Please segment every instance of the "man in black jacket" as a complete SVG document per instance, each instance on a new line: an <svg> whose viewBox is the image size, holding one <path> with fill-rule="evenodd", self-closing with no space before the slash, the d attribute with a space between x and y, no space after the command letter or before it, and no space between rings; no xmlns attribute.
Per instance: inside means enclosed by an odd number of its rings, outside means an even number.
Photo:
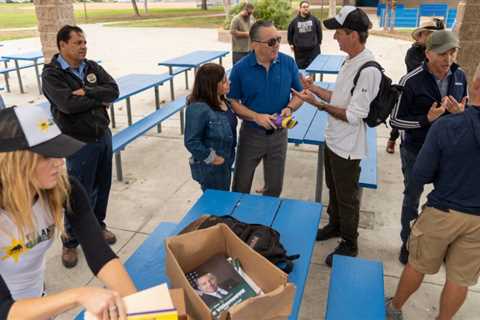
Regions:
<svg viewBox="0 0 480 320"><path fill-rule="evenodd" d="M467 84L466 77L462 69L455 62L459 44L458 37L450 31L440 30L431 34L426 43L426 60L421 66L401 78L400 83L404 88L398 102L392 111L390 123L393 127L404 130L400 147L400 152L405 189L401 215L401 222L402 226L401 235L402 245L399 258L401 263L406 264L408 260L407 240L410 235L410 223L418 217L418 208L422 190L412 190L408 188L408 183L412 176L412 169L432 123L444 114L463 112L467 93Z"/></svg>
<svg viewBox="0 0 480 320"><path fill-rule="evenodd" d="M308 1L301 1L299 5L299 14L290 22L288 29L288 42L295 55L295 60L299 69L305 69L314 60L316 56L320 54L320 46L322 39L322 30L320 21L314 16L310 14L309 7L310 5Z"/></svg>
<svg viewBox="0 0 480 320"><path fill-rule="evenodd" d="M99 223L103 230L103 234L107 243L112 244L116 242L116 236L106 228L105 219L111 183L112 169L112 135L108 126L110 121L107 111L108 106L119 96L119 89L113 78L98 64L85 58L87 50L85 37L83 32L79 27L66 25L60 29L57 35L57 45L60 53L55 55L49 64L45 65L42 75L43 91L50 103L53 116L62 132L86 143L84 147L73 155L67 158L67 167L69 174L77 178L84 186L89 196L91 205ZM63 246L62 261L65 267L70 268L77 264L77 253L76 248L79 244L67 222L66 225L66 236L62 238Z"/></svg>

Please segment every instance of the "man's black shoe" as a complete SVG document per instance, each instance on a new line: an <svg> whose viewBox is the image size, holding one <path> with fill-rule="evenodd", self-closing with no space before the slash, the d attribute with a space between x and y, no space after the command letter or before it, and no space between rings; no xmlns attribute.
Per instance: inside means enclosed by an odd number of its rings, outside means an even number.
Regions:
<svg viewBox="0 0 480 320"><path fill-rule="evenodd" d="M332 267L333 257L335 254L339 255L355 257L358 255L358 246L348 241L342 240L334 251L328 255L325 261L327 265L327 266Z"/></svg>
<svg viewBox="0 0 480 320"><path fill-rule="evenodd" d="M323 228L318 230L317 233L316 237L316 241L323 241L340 236L340 231L338 227L333 225L329 223L324 227Z"/></svg>
<svg viewBox="0 0 480 320"><path fill-rule="evenodd" d="M401 246L399 257L399 261L404 265L406 265L408 262L409 251L408 250L405 243Z"/></svg>

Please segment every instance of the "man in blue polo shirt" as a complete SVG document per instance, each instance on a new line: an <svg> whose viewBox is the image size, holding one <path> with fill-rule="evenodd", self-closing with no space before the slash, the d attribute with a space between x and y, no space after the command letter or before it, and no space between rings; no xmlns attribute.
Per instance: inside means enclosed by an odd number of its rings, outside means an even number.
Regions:
<svg viewBox="0 0 480 320"><path fill-rule="evenodd" d="M278 197L282 190L287 147L287 130L275 126L274 122L277 115L288 116L302 105L303 101L296 97L290 99L290 93L292 88L298 91L303 89L299 79L298 70L294 60L290 57L279 52L281 38L277 30L270 21L257 21L251 28L249 33L251 45L253 51L233 67L230 76L231 85L229 96L232 100L232 106L236 113L243 121L240 131L232 191L244 193L249 193L256 167L263 159L265 183L263 194Z"/></svg>

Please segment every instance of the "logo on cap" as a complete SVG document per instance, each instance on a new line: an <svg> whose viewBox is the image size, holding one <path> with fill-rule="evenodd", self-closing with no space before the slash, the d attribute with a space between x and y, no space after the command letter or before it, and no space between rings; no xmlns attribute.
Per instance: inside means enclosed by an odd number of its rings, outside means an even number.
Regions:
<svg viewBox="0 0 480 320"><path fill-rule="evenodd" d="M40 131L47 133L50 127L53 126L54 123L53 123L52 119L47 119L49 120L43 120L38 123L38 128L39 126Z"/></svg>
<svg viewBox="0 0 480 320"><path fill-rule="evenodd" d="M97 78L95 74L93 73L89 73L91 74L88 74L86 78L89 83L95 83L97 82Z"/></svg>

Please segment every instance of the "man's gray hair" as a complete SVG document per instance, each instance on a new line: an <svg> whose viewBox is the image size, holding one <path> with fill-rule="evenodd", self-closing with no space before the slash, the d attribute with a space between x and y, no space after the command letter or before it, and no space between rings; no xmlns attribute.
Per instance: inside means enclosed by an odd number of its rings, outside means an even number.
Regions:
<svg viewBox="0 0 480 320"><path fill-rule="evenodd" d="M249 32L250 41L259 40L259 35L261 27L262 28L268 28L274 26L272 21L264 20L257 20L252 26Z"/></svg>

